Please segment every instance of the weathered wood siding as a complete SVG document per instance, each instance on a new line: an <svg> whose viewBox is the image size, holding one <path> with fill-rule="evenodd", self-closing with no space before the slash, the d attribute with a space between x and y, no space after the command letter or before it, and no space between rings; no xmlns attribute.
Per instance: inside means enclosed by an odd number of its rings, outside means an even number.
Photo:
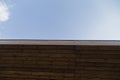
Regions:
<svg viewBox="0 0 120 80"><path fill-rule="evenodd" d="M70 46L55 45L57 46L47 45L49 46L41 45L1 45L0 48L0 80L120 80L120 46L77 46L68 45Z"/></svg>

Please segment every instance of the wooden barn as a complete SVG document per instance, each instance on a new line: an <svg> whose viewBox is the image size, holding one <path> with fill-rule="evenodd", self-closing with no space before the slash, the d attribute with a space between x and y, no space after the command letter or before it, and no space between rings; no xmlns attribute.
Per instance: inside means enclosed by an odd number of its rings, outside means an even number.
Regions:
<svg viewBox="0 0 120 80"><path fill-rule="evenodd" d="M0 40L0 80L120 80L120 41L78 41L52 40Z"/></svg>

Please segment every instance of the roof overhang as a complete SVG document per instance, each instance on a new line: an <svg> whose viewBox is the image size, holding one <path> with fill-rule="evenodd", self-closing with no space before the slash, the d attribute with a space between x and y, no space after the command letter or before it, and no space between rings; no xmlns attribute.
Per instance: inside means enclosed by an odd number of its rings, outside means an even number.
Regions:
<svg viewBox="0 0 120 80"><path fill-rule="evenodd" d="M0 45L90 45L93 46L91 45L95 46L93 45L107 46L120 46L120 41L118 40L0 40Z"/></svg>

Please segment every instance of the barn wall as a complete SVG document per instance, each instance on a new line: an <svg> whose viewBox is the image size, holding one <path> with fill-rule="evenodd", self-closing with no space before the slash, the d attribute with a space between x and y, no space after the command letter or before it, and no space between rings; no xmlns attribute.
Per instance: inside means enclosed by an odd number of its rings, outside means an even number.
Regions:
<svg viewBox="0 0 120 80"><path fill-rule="evenodd" d="M68 45L70 46L55 45L57 46L48 45L44 46L40 45L0 45L0 80L120 80L120 47L118 46L73 46Z"/></svg>

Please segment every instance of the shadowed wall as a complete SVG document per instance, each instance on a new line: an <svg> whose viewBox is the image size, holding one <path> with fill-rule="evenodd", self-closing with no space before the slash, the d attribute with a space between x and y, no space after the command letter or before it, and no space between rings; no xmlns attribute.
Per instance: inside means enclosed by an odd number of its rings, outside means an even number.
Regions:
<svg viewBox="0 0 120 80"><path fill-rule="evenodd" d="M69 45L70 46L56 45L0 45L0 80L120 80L120 46L81 46L73 45L75 46Z"/></svg>

